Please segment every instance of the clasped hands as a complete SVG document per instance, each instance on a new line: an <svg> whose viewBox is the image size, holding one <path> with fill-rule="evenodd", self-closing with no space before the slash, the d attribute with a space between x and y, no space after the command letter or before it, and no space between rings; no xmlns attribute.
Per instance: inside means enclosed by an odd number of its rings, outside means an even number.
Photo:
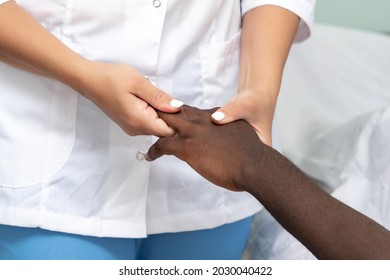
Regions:
<svg viewBox="0 0 390 280"><path fill-rule="evenodd" d="M179 113L166 113L158 111L159 116L169 127L173 128L176 132L173 136L160 137L150 148L146 156L147 161L152 161L164 155L173 155L182 160L187 162L194 170L211 182L215 184L233 191L246 191L248 178L258 177L256 169L258 156L267 148L260 140L252 126L243 120L239 120L223 125L216 124L211 120L211 116L218 108L203 110L185 105Z"/></svg>
<svg viewBox="0 0 390 280"><path fill-rule="evenodd" d="M260 154L267 147L262 143L271 144L270 128L272 120L266 116L273 116L265 108L272 108L263 100L263 95L248 91L241 92L222 108L203 110L188 106L183 106L181 101L176 100L155 86L142 74L135 69L125 64L105 63L87 61L80 66L82 79L73 87L94 103L129 135L154 135L161 138L151 147L146 158L151 161L163 155L173 155L186 162L201 175L215 184L234 191L247 191L248 178L257 178L255 154ZM224 114L224 119L219 120L211 116L216 112Z"/></svg>

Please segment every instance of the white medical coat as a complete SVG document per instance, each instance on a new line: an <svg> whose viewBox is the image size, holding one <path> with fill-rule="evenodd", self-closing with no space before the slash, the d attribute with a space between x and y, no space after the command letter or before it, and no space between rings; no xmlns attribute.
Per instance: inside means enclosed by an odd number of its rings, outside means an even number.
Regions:
<svg viewBox="0 0 390 280"><path fill-rule="evenodd" d="M257 212L262 206L248 193L235 193L213 186L178 159L166 156L152 163L146 162L142 155L156 139L151 136L130 137L88 100L60 82L17 69L0 62L0 223L28 227L40 227L46 229L86 235L135 238L154 233L186 231L210 228L241 219ZM314 0L242 0L193 0L189 1L177 0L111 0L79 1L67 0L18 0L18 4L28 11L33 17L69 47L88 59L96 61L128 63L150 77L155 85L176 98L190 105L205 108L221 106L236 94L239 61L240 29L242 14L259 5L272 4L288 8L302 18L296 41L308 37L313 10Z"/></svg>

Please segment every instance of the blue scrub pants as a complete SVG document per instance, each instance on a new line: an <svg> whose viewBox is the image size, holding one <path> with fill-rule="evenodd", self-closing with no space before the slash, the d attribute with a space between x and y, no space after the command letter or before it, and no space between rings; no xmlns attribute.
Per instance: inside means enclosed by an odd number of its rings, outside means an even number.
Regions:
<svg viewBox="0 0 390 280"><path fill-rule="evenodd" d="M246 246L252 221L252 216L243 220L211 229L176 233L167 233L150 235L146 238L137 239L123 238L104 238L76 235L50 231L37 228L28 228L0 225L0 259L7 260L17 259L28 260L34 259L43 260L48 260L52 259L59 260L69 259L74 260L134 260L138 259L161 260L167 259L176 260L182 259L187 260L213 260L240 259Z"/></svg>

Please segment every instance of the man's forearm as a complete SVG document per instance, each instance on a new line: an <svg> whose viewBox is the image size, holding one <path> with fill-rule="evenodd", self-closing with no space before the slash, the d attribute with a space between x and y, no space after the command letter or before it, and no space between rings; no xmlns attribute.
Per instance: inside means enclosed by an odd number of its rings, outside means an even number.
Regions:
<svg viewBox="0 0 390 280"><path fill-rule="evenodd" d="M390 235L387 230L372 220L327 194L314 184L290 162L276 151L268 149L258 159L256 169L259 175L252 180L249 191L259 200L280 223L284 227L301 242L317 257L321 259L390 259Z"/></svg>

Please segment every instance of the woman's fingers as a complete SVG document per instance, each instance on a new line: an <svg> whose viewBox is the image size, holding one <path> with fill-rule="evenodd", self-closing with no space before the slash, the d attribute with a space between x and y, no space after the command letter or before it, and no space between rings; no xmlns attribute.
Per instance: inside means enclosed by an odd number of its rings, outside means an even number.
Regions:
<svg viewBox="0 0 390 280"><path fill-rule="evenodd" d="M148 76L141 76L141 81L138 82L138 86L131 93L144 100L153 107L164 112L176 112L180 110L183 106L183 102L173 98L169 95L160 89L154 86L149 80Z"/></svg>

